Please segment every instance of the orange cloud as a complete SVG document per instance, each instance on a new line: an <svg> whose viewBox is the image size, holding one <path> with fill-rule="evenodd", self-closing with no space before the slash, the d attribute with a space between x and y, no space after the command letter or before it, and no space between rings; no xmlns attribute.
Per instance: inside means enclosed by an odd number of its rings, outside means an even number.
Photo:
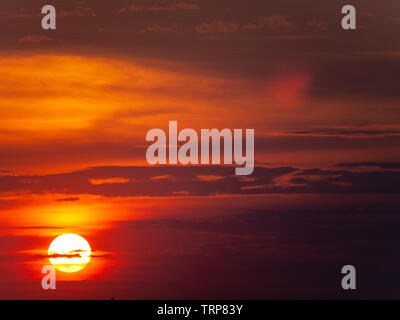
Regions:
<svg viewBox="0 0 400 320"><path fill-rule="evenodd" d="M154 180L164 180L173 178L173 176L171 175L162 175L158 176L155 176L150 179Z"/></svg>
<svg viewBox="0 0 400 320"><path fill-rule="evenodd" d="M109 184L126 183L131 181L130 179L121 177L112 177L114 178L100 179L89 179L89 182L94 185Z"/></svg>
<svg viewBox="0 0 400 320"><path fill-rule="evenodd" d="M346 125L362 122L368 123L376 112L373 108L364 108L368 103L361 99L352 99L352 109L345 105L341 97L325 99L311 96L314 73L308 69L282 67L274 74L267 74L255 81L238 76L197 69L191 66L159 60L151 60L132 58L37 54L12 55L4 54L0 56L0 104L3 110L0 120L0 152L8 156L0 158L0 167L18 172L55 172L80 169L91 166L114 165L145 165L145 133L152 128L167 128L169 120L179 120L179 128L255 128L259 139L271 133L295 131L324 126L346 119ZM296 163L333 157L328 152L315 156L302 152L293 157L293 151L288 143L296 138L286 137L283 143L257 147L257 160ZM386 111L380 115L383 124L393 121L395 102L388 101L382 104ZM343 154L333 151L338 162L347 161ZM282 112L282 108L297 107L297 113Z"/></svg>
<svg viewBox="0 0 400 320"><path fill-rule="evenodd" d="M136 59L127 60L89 56L40 54L32 55L10 55L2 54L0 58L0 103L4 110L0 119L0 146L13 146L13 150L19 150L23 147L26 152L37 154L37 160L34 164L31 157L26 163L39 168L49 170L58 163L64 162L69 168L78 168L70 159L76 158L80 163L79 167L108 164L132 164L132 158L136 157L137 149L145 147L145 134L151 128L167 126L169 120L179 118L183 126L198 128L206 126L217 127L225 127L229 124L233 127L245 117L250 118L252 113L241 108L252 100L253 93L239 88L245 83L237 79L205 74L163 61ZM51 144L64 147L58 153L57 160L47 156L39 156L41 152L49 153L52 149ZM104 151L111 144L117 144L117 153ZM119 157L119 162L107 162L104 157L114 158ZM226 118L226 108L232 110L229 122ZM96 156L97 150L103 150L107 156ZM18 162L22 163L27 156L18 156ZM9 165L4 163L7 159L0 163L6 170ZM76 150L67 151L69 145ZM144 153L141 161L145 162ZM14 160L13 170L16 164Z"/></svg>
<svg viewBox="0 0 400 320"><path fill-rule="evenodd" d="M198 180L203 181L215 181L220 180L224 178L223 176L209 175L198 175L196 176Z"/></svg>

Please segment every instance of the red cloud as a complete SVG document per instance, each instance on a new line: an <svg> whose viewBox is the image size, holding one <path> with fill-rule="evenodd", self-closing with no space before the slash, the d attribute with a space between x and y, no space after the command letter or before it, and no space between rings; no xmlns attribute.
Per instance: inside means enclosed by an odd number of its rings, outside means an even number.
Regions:
<svg viewBox="0 0 400 320"><path fill-rule="evenodd" d="M46 36L28 35L23 37L22 37L19 39L18 40L19 43L39 43L43 41L50 41L53 39L51 38Z"/></svg>
<svg viewBox="0 0 400 320"><path fill-rule="evenodd" d="M280 15L273 15L264 18L261 23L265 26L272 30L289 29L294 27L295 25L287 19L287 17Z"/></svg>

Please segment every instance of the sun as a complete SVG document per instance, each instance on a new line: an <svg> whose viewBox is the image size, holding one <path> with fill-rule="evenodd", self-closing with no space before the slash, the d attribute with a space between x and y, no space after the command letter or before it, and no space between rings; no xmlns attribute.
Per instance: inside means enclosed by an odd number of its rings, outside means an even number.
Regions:
<svg viewBox="0 0 400 320"><path fill-rule="evenodd" d="M91 252L91 248L88 242L82 237L78 235L74 234L63 234L54 239L50 245L48 251L49 260L53 264L55 268L63 272L71 273L79 271L83 269L90 260Z"/></svg>

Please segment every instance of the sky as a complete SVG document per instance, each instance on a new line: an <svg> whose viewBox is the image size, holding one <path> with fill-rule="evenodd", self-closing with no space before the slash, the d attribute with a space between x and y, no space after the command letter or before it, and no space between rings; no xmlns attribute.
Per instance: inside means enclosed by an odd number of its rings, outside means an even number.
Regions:
<svg viewBox="0 0 400 320"><path fill-rule="evenodd" d="M343 1L197 0L168 1L94 0L70 1L3 0L0 6L0 280L0 299L271 299L400 298L399 256L400 194L400 90L397 77L400 71L400 6L398 1L351 1L357 11L357 30L342 30L341 25ZM251 128L255 130L255 169L250 176L235 176L234 166L150 166L146 161L146 133L153 128L168 130L168 121L178 121L178 129ZM44 290L40 287L42 266L48 264L47 250L54 237L66 233L76 233L87 239L92 248L92 259L83 270L72 274L57 271L57 290ZM341 268L349 263L357 269L357 291L344 291L341 287ZM57 30L43 30L41 8L47 4L53 4L57 11Z"/></svg>

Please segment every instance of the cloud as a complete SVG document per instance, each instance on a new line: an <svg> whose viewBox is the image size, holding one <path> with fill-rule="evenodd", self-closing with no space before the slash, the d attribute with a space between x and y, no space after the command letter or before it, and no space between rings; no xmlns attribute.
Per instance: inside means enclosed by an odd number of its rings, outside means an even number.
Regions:
<svg viewBox="0 0 400 320"><path fill-rule="evenodd" d="M245 186L241 187L241 190L251 190L264 189L268 186L266 185L256 185L252 186Z"/></svg>
<svg viewBox="0 0 400 320"><path fill-rule="evenodd" d="M200 6L196 3L188 1L161 1L149 6L140 5L135 3L126 8L126 7L122 8L118 10L118 14L122 14L128 12L136 13L148 11L146 12L168 12L180 10L187 11L200 10Z"/></svg>
<svg viewBox="0 0 400 320"><path fill-rule="evenodd" d="M77 5L71 10L61 10L58 14L57 12L57 16L62 17L75 17L92 16L96 16L96 14L93 10L92 8L81 5Z"/></svg>
<svg viewBox="0 0 400 320"><path fill-rule="evenodd" d="M157 3L152 6L147 8L148 11L166 11L187 10L199 10L200 8L201 7L197 4L192 2L187 2L183 1L177 2L162 1Z"/></svg>
<svg viewBox="0 0 400 320"><path fill-rule="evenodd" d="M173 195L178 196L189 196L191 193L190 192L185 190L180 190L182 191L176 191L172 192Z"/></svg>
<svg viewBox="0 0 400 320"><path fill-rule="evenodd" d="M380 127L369 126L371 127L336 127L318 128L305 130L301 130L287 131L286 133L290 135L319 136L324 136L328 137L331 136L335 136L347 138L358 137L375 137L396 136L400 136L400 129L396 127L388 128L383 127L379 128Z"/></svg>
<svg viewBox="0 0 400 320"><path fill-rule="evenodd" d="M160 180L171 179L175 178L171 175L166 174L168 175L163 175L151 177L152 180Z"/></svg>
<svg viewBox="0 0 400 320"><path fill-rule="evenodd" d="M328 28L329 22L325 20L316 18L314 18L308 22L307 25L309 26L314 30L312 31L319 32L324 31Z"/></svg>
<svg viewBox="0 0 400 320"><path fill-rule="evenodd" d="M157 197L162 196L166 197L179 195L183 189L194 196L214 196L220 194L234 194L280 192L280 190L269 189L251 190L242 190L241 187L260 184L271 185L274 179L295 170L289 167L273 168L255 167L257 181L243 179L235 175L235 167L231 166L169 166L151 167L134 166L126 167L115 166L111 167L97 167L79 171L61 174L37 176L20 176L0 175L0 191L8 191L29 190L34 193L50 190L54 193L65 194L93 194L107 196L153 196Z"/></svg>
<svg viewBox="0 0 400 320"><path fill-rule="evenodd" d="M178 2L175 4L177 8L184 10L200 10L200 6L197 4L192 2L188 2L180 1L182 2Z"/></svg>
<svg viewBox="0 0 400 320"><path fill-rule="evenodd" d="M328 206L306 210L297 208L283 211L272 210L266 201L264 207L256 210L246 210L240 214L218 215L220 209L210 207L210 217L200 218L188 215L183 218L161 218L119 221L110 225L105 233L103 229L93 234L93 242L106 247L106 251L96 252L94 256L112 253L118 266L112 268L112 275L116 282L111 282L106 272L101 272L102 278L95 274L95 280L75 281L71 286L74 295L82 294L86 298L104 298L118 291L118 298L131 298L138 294L150 299L160 297L172 299L182 297L200 298L204 296L219 299L228 297L232 299L257 298L344 298L349 295L338 286L339 266L351 262L362 270L362 276L371 279L356 292L364 297L384 297L398 290L398 284L393 279L398 273L400 261L395 253L398 249L400 220L398 216L399 207L386 208L361 206L357 208L332 208ZM3 251L0 255L1 285L8 290L2 297L7 298L11 296L34 298L43 291L35 280L31 283L24 278L11 277L16 280L9 284L10 272L15 273L18 265L25 264L31 260L47 258L45 254L35 256L19 253L28 248L47 248L49 239L45 238L40 242L34 237L12 236L0 236L0 245ZM58 292L63 294L72 290L64 290L65 283L57 280ZM175 290L165 290L174 279ZM40 267L33 266L33 272L40 275ZM141 280L129 282L135 276ZM22 293L16 291L20 285ZM382 288L382 281L388 284Z"/></svg>
<svg viewBox="0 0 400 320"><path fill-rule="evenodd" d="M147 31L163 33L171 31L171 27L165 26L161 26L157 24L149 26L146 29Z"/></svg>
<svg viewBox="0 0 400 320"><path fill-rule="evenodd" d="M118 10L117 11L118 14L122 14L127 12L128 9L124 7L125 8L122 8Z"/></svg>
<svg viewBox="0 0 400 320"><path fill-rule="evenodd" d="M30 18L34 16L24 8L22 8L16 11L4 12L0 12L0 16L2 16L8 19L19 19Z"/></svg>
<svg viewBox="0 0 400 320"><path fill-rule="evenodd" d="M57 253L48 255L48 258L81 258L82 256L82 255L78 253L64 254L55 254Z"/></svg>
<svg viewBox="0 0 400 320"><path fill-rule="evenodd" d="M83 250L73 250L68 253L59 254L61 253L54 253L46 255L36 254L31 256L30 258L38 259L49 258L51 259L64 258L70 259L75 258L80 258L86 256L81 254L83 253L87 253L87 251ZM108 258L112 257L112 254L110 253L97 254L93 254L93 250L91 255L90 253L90 258Z"/></svg>
<svg viewBox="0 0 400 320"><path fill-rule="evenodd" d="M209 175L199 175L195 177L197 178L197 179L201 181L215 181L220 180L224 178L223 176Z"/></svg>
<svg viewBox="0 0 400 320"><path fill-rule="evenodd" d="M127 8L131 12L141 12L145 10L145 8L137 4L133 4ZM122 10L124 9L121 9L120 12L122 13L126 11L127 10L123 11Z"/></svg>
<svg viewBox="0 0 400 320"><path fill-rule="evenodd" d="M338 167L358 168L361 167L368 167L386 169L400 169L400 162L357 162L353 163L342 163L335 165Z"/></svg>
<svg viewBox="0 0 400 320"><path fill-rule="evenodd" d="M66 198L60 198L55 201L59 202L71 202L78 201L81 199L78 197L70 197Z"/></svg>
<svg viewBox="0 0 400 320"><path fill-rule="evenodd" d="M332 170L324 169L302 169L291 167L256 167L251 179L244 179L234 175L234 166L175 166L143 167L139 166L123 167L97 167L74 172L60 174L37 176L20 176L0 175L0 191L11 193L13 192L28 191L32 193L49 193L74 195L85 194L99 195L107 197L170 197L186 195L201 197L213 197L223 195L236 195L240 196L251 195L274 194L384 194L390 193L395 194L400 193L400 171L391 169L384 170L376 169L367 171L353 170L341 170L334 166Z"/></svg>
<svg viewBox="0 0 400 320"><path fill-rule="evenodd" d="M319 35L311 34L300 34L296 35L288 35L270 36L266 36L265 39L272 40L283 40L292 41L301 40L305 40L322 39L323 37Z"/></svg>
<svg viewBox="0 0 400 320"><path fill-rule="evenodd" d="M29 35L22 37L18 39L18 42L21 43L38 43L46 41L52 41L53 39L49 37L45 36L32 35Z"/></svg>
<svg viewBox="0 0 400 320"><path fill-rule="evenodd" d="M375 110L377 108L375 103L385 104L385 102L396 101L400 96L395 75L400 71L400 65L398 62L398 57L394 56L390 57L390 53L386 51L380 51L380 53L373 51L350 54L349 59L343 59L342 57L332 58L330 62L320 66L315 74L315 80L311 89L312 95L319 97L324 96L325 98L337 96L339 92L341 97L347 97L351 96L355 99L359 99L367 97L374 97ZM384 79L381 81L376 81L376 79ZM390 112L389 108L384 111ZM367 105L367 100L363 105ZM347 76L343 76L345 72Z"/></svg>
<svg viewBox="0 0 400 320"><path fill-rule="evenodd" d="M215 22L206 23L202 23L196 26L195 29L198 33L232 33L238 31L238 30L240 26L239 24L234 22L214 21Z"/></svg>
<svg viewBox="0 0 400 320"><path fill-rule="evenodd" d="M279 162L277 152L286 151L279 156L295 161L294 153L305 159L307 151L329 150L337 163L347 161L342 150L348 150L356 144L363 153L364 159L370 159L378 148L395 148L397 141L386 139L380 141L363 139L355 140L338 138L343 136L364 138L368 134L372 138L380 133L392 136L397 133L395 127L379 128L368 125L357 128L356 123L374 123L378 110L373 99L368 102L352 100L352 109L344 103L348 99L324 97L317 94L321 77L320 71L306 68L260 67L273 71L264 73L260 79L249 79L260 71L256 65L243 69L246 75L237 76L230 70L238 66L227 61L221 63L230 67L224 75L215 72L212 76L202 70L188 72L187 68L177 64L153 61L149 63L134 59L127 61L99 57L59 55L5 56L1 60L1 72L4 76L0 89L1 104L6 107L0 122L2 142L0 148L0 167L27 172L44 168L57 172L63 166L70 168L82 168L96 165L138 163L144 160L145 151L144 134L152 127L164 128L168 120L179 115L185 127L202 128L203 115L207 114L210 126L217 127L229 126L239 128L255 126L258 149L264 159L274 156L273 162ZM379 121L387 124L395 120L395 104L380 102ZM284 131L292 131L283 136L264 136L269 131ZM329 124L342 123L342 119L348 119L348 127L329 128ZM282 112L282 106L298 108L295 118L292 112ZM85 69L78 79L67 70ZM35 76L39 72L46 86L41 86ZM320 155L313 154L307 161L317 162ZM332 81L331 87L342 86L340 81ZM338 139L331 139L329 135L335 135L337 130ZM326 131L318 133L317 125ZM229 108L229 120L224 116ZM337 97L337 92L332 90L332 96ZM54 110L54 104L60 106ZM33 72L26 73L27 68Z"/></svg>
<svg viewBox="0 0 400 320"><path fill-rule="evenodd" d="M89 179L89 182L94 185L111 184L116 184L127 183L131 181L130 179L122 177L112 177L114 178L98 179Z"/></svg>
<svg viewBox="0 0 400 320"><path fill-rule="evenodd" d="M32 230L49 229L57 229L55 230L61 229L65 229L65 227L49 226L9 226L7 227L0 227L0 228L4 229L13 230Z"/></svg>
<svg viewBox="0 0 400 320"><path fill-rule="evenodd" d="M289 21L287 17L283 15L270 15L272 16L267 16L260 19L251 21L244 24L243 27L244 30L253 30L266 28L272 31L276 31L289 30L293 29L296 26L290 21Z"/></svg>
<svg viewBox="0 0 400 320"><path fill-rule="evenodd" d="M367 222L374 221L377 215L382 215L380 222L383 226L385 219L390 220L396 218L396 214L400 208L383 209L372 207L363 207L358 209L344 208L337 209L333 208L316 209L306 210L292 209L281 211L277 211L264 208L234 215L218 216L214 218L200 219L156 219L136 220L117 222L114 225L117 231L120 227L144 231L150 229L170 229L222 234L241 235L266 236L268 241L272 239L283 238L293 241L316 243L313 239L313 234L308 234L307 230L314 229L320 229L318 236L322 238L330 238L333 242L337 240L336 236L336 232L345 221L348 226L348 232L347 237L351 235L350 229L356 230ZM324 234L324 230L328 221L332 223L329 231L330 235ZM400 223L400 219L396 219L397 223ZM353 212L352 216L348 215ZM376 231L380 231L378 227Z"/></svg>
<svg viewBox="0 0 400 320"><path fill-rule="evenodd" d="M265 17L259 22L264 28L264 26L274 31L291 29L295 27L293 23L289 21L287 17L282 15L273 15Z"/></svg>
<svg viewBox="0 0 400 320"><path fill-rule="evenodd" d="M136 250L135 260L151 261L163 269L159 264L171 265L168 269L169 274L175 274L180 281L186 277L182 274L190 267L191 273L195 269L201 279L198 283L191 278L191 289L204 286L203 277L212 283L215 279L210 279L210 275L227 279L227 285L234 279L239 279L241 284L234 283L238 297L249 296L265 284L276 289L257 294L263 296L276 297L282 294L278 288L283 288L285 298L296 288L295 296L308 296L345 297L342 288L334 285L337 281L337 274L333 270L350 260L370 276L375 277L380 268L385 266L390 268L390 278L397 274L400 260L392 253L397 251L399 240L398 230L400 221L397 216L399 208L389 210L378 207L353 209L345 208L325 208L317 210L298 210L276 211L268 209L268 204L262 209L233 215L203 219L164 219L125 221L117 224L110 231L114 238L127 245L135 243L140 239L141 248ZM381 285L380 281L373 281L361 290L363 294L373 296ZM318 277L310 277L310 269L318 269ZM122 233L131 235L130 241L125 237L117 235ZM169 260L173 262L181 267L173 267ZM246 261L245 269L239 261ZM279 279L274 282L275 275L279 273ZM206 269L204 273L200 271Z"/></svg>

